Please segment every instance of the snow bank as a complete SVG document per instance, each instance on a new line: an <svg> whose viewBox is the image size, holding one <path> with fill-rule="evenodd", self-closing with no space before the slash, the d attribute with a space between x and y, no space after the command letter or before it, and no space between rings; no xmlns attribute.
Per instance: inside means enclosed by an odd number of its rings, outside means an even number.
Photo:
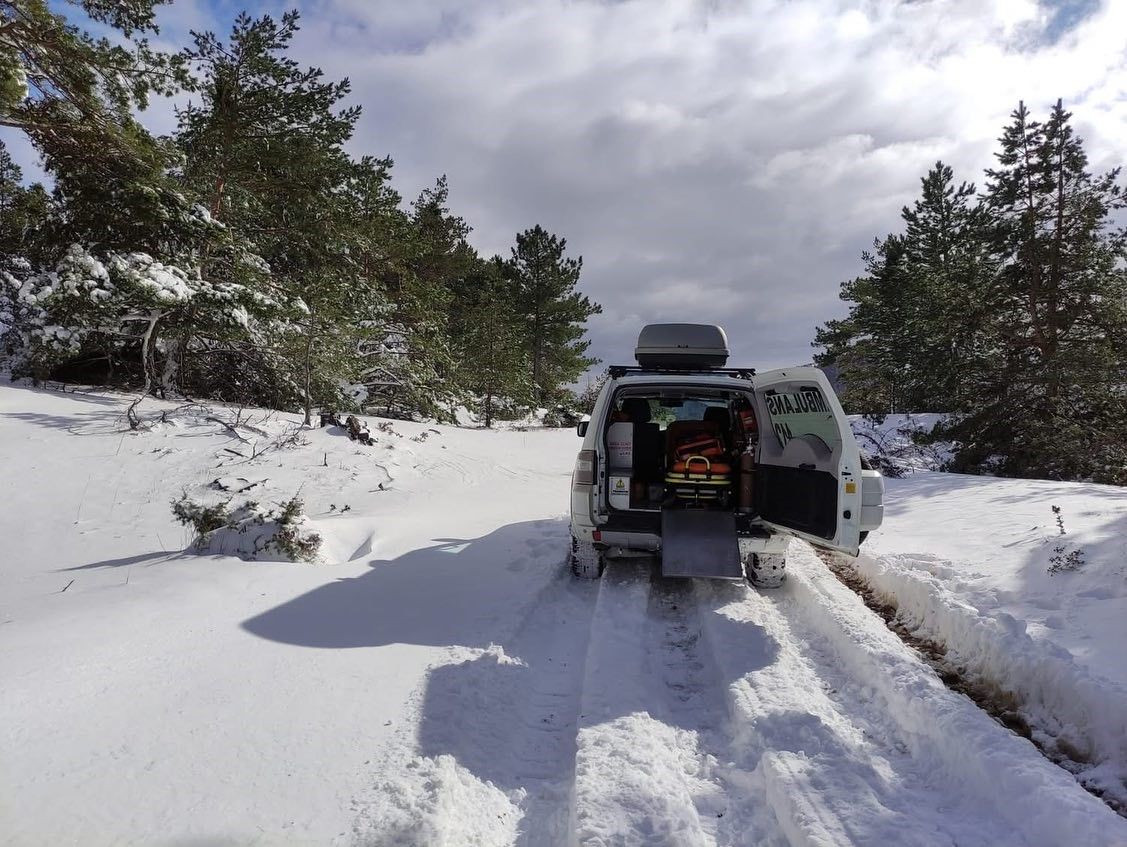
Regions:
<svg viewBox="0 0 1127 847"><path fill-rule="evenodd" d="M897 609L900 619L915 633L946 646L947 659L973 677L1014 696L1022 715L1033 727L1040 744L1078 771L1079 779L1127 807L1127 656L1122 649L1123 622L1127 617L1127 490L1111 486L918 472L908 478L887 480L885 525L870 538L854 567L873 589ZM1073 550L1082 562L1078 569L1054 572L1056 562Z"/></svg>
<svg viewBox="0 0 1127 847"><path fill-rule="evenodd" d="M1040 734L1040 741L1080 767L1083 781L1127 807L1127 688L1078 664L1067 650L1047 640L1035 641L1027 632L1025 623L1002 611L984 615L927 569L933 561L908 556L860 557L855 568L882 599L895 605L898 618L917 634L946 646L946 659L962 671L1016 697L1020 711Z"/></svg>

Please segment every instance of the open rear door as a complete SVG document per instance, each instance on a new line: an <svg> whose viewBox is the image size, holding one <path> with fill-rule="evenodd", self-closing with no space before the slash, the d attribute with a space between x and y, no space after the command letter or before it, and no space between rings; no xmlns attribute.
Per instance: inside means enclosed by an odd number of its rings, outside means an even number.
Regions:
<svg viewBox="0 0 1127 847"><path fill-rule="evenodd" d="M768 525L807 540L816 545L854 555L858 553L862 499L860 453L846 417L825 375L818 368L802 367L765 372L755 376L756 402L761 434L756 469L755 496L758 515Z"/></svg>

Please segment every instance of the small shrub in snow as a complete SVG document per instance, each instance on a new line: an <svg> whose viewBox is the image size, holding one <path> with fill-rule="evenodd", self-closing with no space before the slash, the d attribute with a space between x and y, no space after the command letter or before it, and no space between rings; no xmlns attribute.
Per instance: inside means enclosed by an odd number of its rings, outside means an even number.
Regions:
<svg viewBox="0 0 1127 847"><path fill-rule="evenodd" d="M557 405L551 409L544 415L543 422L543 426L547 428L572 428L577 425L581 417L581 413L567 405Z"/></svg>
<svg viewBox="0 0 1127 847"><path fill-rule="evenodd" d="M316 533L304 532L301 525L304 518L302 500L295 496L281 506L281 510L276 516L271 512L267 517L273 517L278 526L273 542L276 547L294 561L314 561L317 557L322 541L321 536Z"/></svg>
<svg viewBox="0 0 1127 847"><path fill-rule="evenodd" d="M302 500L296 496L281 504L277 510L263 511L258 501L249 500L232 510L227 509L230 501L206 506L185 495L172 503L173 514L181 523L194 529L197 537L192 545L198 552L231 555L250 560L316 561L322 542L321 536L306 529Z"/></svg>
<svg viewBox="0 0 1127 847"><path fill-rule="evenodd" d="M183 525L192 527L196 534L198 542L210 533L228 524L230 517L227 508L227 502L210 505L204 505L190 499L185 491L179 499L172 501L172 511L175 518Z"/></svg>
<svg viewBox="0 0 1127 847"><path fill-rule="evenodd" d="M1055 516L1059 532L1062 536L1066 534L1061 507L1052 504L1051 509Z"/></svg>
<svg viewBox="0 0 1127 847"><path fill-rule="evenodd" d="M1066 551L1066 547L1062 545L1054 546L1047 572L1051 575L1079 570L1085 563L1083 550L1077 549Z"/></svg>

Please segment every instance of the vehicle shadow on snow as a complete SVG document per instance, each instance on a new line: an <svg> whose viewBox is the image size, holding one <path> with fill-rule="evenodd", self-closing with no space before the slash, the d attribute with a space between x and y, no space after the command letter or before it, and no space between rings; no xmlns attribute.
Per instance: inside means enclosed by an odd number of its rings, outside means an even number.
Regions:
<svg viewBox="0 0 1127 847"><path fill-rule="evenodd" d="M242 623L247 632L281 643L318 648L350 648L400 644L480 649L477 655L435 667L427 675L417 735L418 753L429 758L448 754L473 775L506 791L568 780L573 764L584 674L595 672L600 714L585 719L602 723L644 712L665 724L691 730L727 722L726 691L732 681L775 662L779 644L757 623L729 619L719 610L739 598L739 591L703 591L694 603L687 583L657 579L649 590L657 599L643 605L642 642L654 648L621 655L622 661L585 669L600 585L572 578L565 561L569 535L565 520L513 523L477 539L442 539L391 560L374 560L368 573L327 584ZM550 828L567 809L566 794L538 802L527 814ZM710 617L708 630L721 644L704 644L693 608ZM729 650L721 669L709 652L722 646ZM601 620L605 637L615 640L614 620ZM596 646L604 656L620 647L605 644ZM648 582L650 575L641 568L634 578ZM616 618L613 604L602 617ZM601 590L624 590L610 584Z"/></svg>
<svg viewBox="0 0 1127 847"><path fill-rule="evenodd" d="M731 720L726 693L733 682L776 661L780 645L757 623L732 619L720 611L740 593L712 593L707 587L695 593L690 580L668 580L651 576L646 569L605 577L604 585L575 579L561 562L554 580L548 584L511 637L477 657L432 668L426 680L416 737L418 755L430 758L449 756L476 778L523 800L519 844L566 843L570 836L572 795L581 727L592 733L584 745L588 756L631 757L636 755L630 733L657 731L660 725L690 732L701 753L726 762L733 756L725 740ZM638 584L648 582L648 601L636 603ZM713 659L716 649L728 649L722 666Z"/></svg>
<svg viewBox="0 0 1127 847"><path fill-rule="evenodd" d="M372 560L369 573L337 579L242 623L244 630L272 641L313 648L355 648L402 644L437 646L487 647L502 640L515 605L526 603L527 580L514 576L531 568L543 569L546 557L556 564L563 560L566 548L566 524L562 521L530 521L506 525L483 537L472 539L440 538L431 546L415 549L392 560Z"/></svg>

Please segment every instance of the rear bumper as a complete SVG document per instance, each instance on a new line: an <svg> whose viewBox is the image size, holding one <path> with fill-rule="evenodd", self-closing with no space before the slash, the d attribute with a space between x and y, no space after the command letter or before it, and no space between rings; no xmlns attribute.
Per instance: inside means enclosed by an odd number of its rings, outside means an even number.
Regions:
<svg viewBox="0 0 1127 847"><path fill-rule="evenodd" d="M862 506L861 512L860 529L863 532L869 532L880 527L883 521L883 516L884 508L882 504L875 506Z"/></svg>
<svg viewBox="0 0 1127 847"><path fill-rule="evenodd" d="M879 528L883 521L884 508L883 504L884 488L884 481L880 472L872 469L862 469L862 505L860 519L860 531L869 532Z"/></svg>
<svg viewBox="0 0 1127 847"><path fill-rule="evenodd" d="M661 512L643 512L617 513L608 517L606 521L597 525L591 522L589 512L572 510L571 534L580 541L590 542L614 555L632 552L647 553L658 553L662 550ZM753 553L783 553L791 539L789 535L773 532L757 521L743 515L737 515L737 538L742 556ZM573 492L573 508L576 504L578 492Z"/></svg>

